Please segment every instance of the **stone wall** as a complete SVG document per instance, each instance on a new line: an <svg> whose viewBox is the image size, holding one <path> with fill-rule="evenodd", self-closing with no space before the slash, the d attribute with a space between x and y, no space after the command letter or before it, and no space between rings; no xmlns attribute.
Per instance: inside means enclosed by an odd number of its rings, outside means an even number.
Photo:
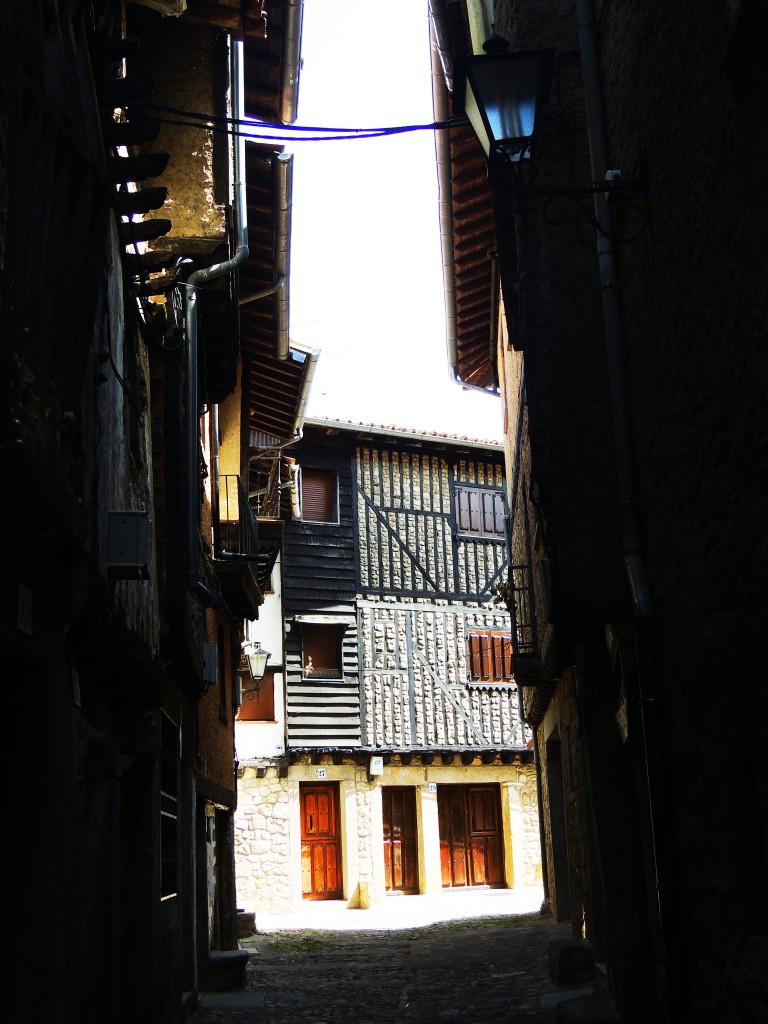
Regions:
<svg viewBox="0 0 768 1024"><path fill-rule="evenodd" d="M272 913L285 913L291 909L291 885L289 831L289 805L288 782L286 778L280 778L276 767L261 769L245 766L238 784L238 805L235 817L235 851L237 898L238 906L249 911ZM265 772L264 777L259 777L260 770Z"/></svg>
<svg viewBox="0 0 768 1024"><path fill-rule="evenodd" d="M344 765L333 765L330 757L323 757L324 781L337 782L343 787L340 805L345 898L353 905L364 896L374 902L384 898L381 804L381 785L413 786L426 795L430 783L442 784L497 783L501 788L508 881L517 888L538 887L542 882L536 778L533 764L482 765L478 759L474 765L402 765L393 760L382 776L370 781L366 768L349 760ZM250 912L274 914L287 913L301 903L301 857L299 811L299 783L316 779L318 766L305 756L281 778L278 766L265 764L244 766L239 783L238 807L235 818L237 905ZM439 848L436 811L433 821L419 837L420 845L429 847L437 870L432 872L434 885L422 876L421 890L440 891Z"/></svg>
<svg viewBox="0 0 768 1024"><path fill-rule="evenodd" d="M509 614L503 609L464 609L443 605L407 605L360 601L365 741L367 745L404 749L436 745L458 746L521 747L525 744L516 685L470 685L467 656L469 632L481 630L509 631Z"/></svg>

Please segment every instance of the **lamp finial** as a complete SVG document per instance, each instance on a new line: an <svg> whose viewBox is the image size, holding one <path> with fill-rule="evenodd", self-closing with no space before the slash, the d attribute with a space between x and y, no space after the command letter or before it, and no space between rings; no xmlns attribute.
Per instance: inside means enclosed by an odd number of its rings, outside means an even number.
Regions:
<svg viewBox="0 0 768 1024"><path fill-rule="evenodd" d="M492 31L490 36L483 44L483 49L487 55L493 55L506 52L509 46L508 41L502 36L496 33L495 28L495 22L491 26Z"/></svg>

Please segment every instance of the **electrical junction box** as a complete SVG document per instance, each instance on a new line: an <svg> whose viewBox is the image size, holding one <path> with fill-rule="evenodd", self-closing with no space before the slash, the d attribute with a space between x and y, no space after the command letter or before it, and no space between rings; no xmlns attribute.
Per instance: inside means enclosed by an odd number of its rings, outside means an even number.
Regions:
<svg viewBox="0 0 768 1024"><path fill-rule="evenodd" d="M216 684L218 680L218 646L216 642L202 643L203 676L203 681L207 684Z"/></svg>
<svg viewBox="0 0 768 1024"><path fill-rule="evenodd" d="M107 567L110 578L119 579L148 580L150 576L151 556L151 521L148 512L134 510L120 511L110 510L108 516Z"/></svg>

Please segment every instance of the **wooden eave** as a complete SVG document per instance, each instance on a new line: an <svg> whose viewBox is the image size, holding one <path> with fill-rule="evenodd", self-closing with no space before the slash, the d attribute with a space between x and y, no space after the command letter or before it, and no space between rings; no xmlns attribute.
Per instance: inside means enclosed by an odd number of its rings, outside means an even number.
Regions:
<svg viewBox="0 0 768 1024"><path fill-rule="evenodd" d="M293 350L285 361L276 357L277 316L275 295L268 295L240 306L240 348L243 367L243 392L249 411L249 425L251 429L269 434L283 441L291 440L294 432L309 360ZM249 258L240 271L239 291L242 298L265 291L274 285L275 263L274 242L278 212L276 207L271 157L280 150L249 143L246 147L245 169L248 228Z"/></svg>
<svg viewBox="0 0 768 1024"><path fill-rule="evenodd" d="M490 388L495 384L491 356L492 306L491 295L492 273L491 255L496 247L491 195L487 176L485 156L471 128L463 127L451 130L450 149L451 171L451 201L453 221L453 262L456 322L457 374L461 381L483 388Z"/></svg>

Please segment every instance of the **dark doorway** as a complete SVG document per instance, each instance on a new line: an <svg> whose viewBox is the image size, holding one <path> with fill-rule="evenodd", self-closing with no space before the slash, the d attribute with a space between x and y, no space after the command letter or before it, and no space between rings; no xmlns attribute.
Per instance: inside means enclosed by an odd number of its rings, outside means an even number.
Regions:
<svg viewBox="0 0 768 1024"><path fill-rule="evenodd" d="M546 774L549 810L549 820L552 855L552 873L554 884L554 893L549 894L554 897L556 920L561 921L569 919L571 914L571 905L565 810L565 790L564 786L560 734L556 730L546 741Z"/></svg>

